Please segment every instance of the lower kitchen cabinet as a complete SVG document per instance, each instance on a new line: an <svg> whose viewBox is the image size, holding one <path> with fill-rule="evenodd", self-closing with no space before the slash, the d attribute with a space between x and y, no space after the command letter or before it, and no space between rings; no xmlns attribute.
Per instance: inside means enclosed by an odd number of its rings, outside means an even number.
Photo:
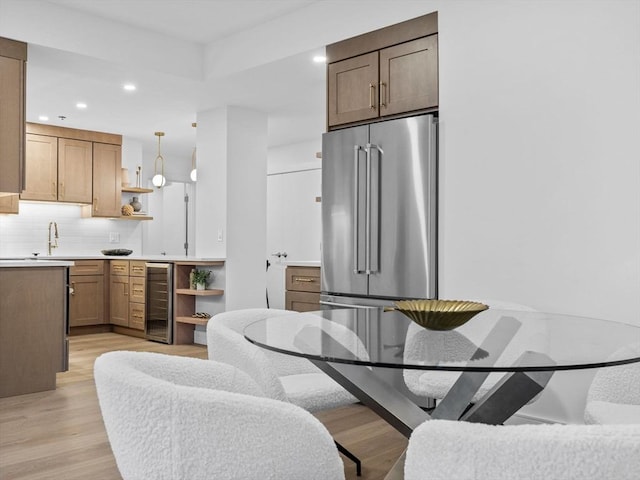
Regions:
<svg viewBox="0 0 640 480"><path fill-rule="evenodd" d="M141 335L145 328L146 276L146 262L139 260L110 260L110 267L110 323L119 327L125 327L131 330L124 330L120 333Z"/></svg>
<svg viewBox="0 0 640 480"><path fill-rule="evenodd" d="M285 309L301 312L319 310L320 306L319 302L320 298L320 267L287 266L286 271Z"/></svg>
<svg viewBox="0 0 640 480"><path fill-rule="evenodd" d="M129 275L118 275L114 274L114 266L112 260L110 283L110 324L126 327L129 327Z"/></svg>
<svg viewBox="0 0 640 480"><path fill-rule="evenodd" d="M146 291L146 262L142 261L129 261L129 328L144 331L145 329L145 313Z"/></svg>
<svg viewBox="0 0 640 480"><path fill-rule="evenodd" d="M105 310L106 305L105 300L104 261L98 260L82 260L75 261L75 265L70 268L69 277L70 288L69 293L69 323L70 327L77 327L93 325L99 325L107 323L106 319Z"/></svg>
<svg viewBox="0 0 640 480"><path fill-rule="evenodd" d="M130 302L129 307L129 321L128 326L133 329L140 330L144 331L145 327L145 303L140 303Z"/></svg>

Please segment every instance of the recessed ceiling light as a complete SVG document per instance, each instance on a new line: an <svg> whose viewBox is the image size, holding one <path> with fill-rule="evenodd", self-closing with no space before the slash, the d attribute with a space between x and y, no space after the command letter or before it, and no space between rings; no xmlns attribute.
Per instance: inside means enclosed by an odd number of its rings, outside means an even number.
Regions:
<svg viewBox="0 0 640 480"><path fill-rule="evenodd" d="M79 109L85 109L87 108L87 104L82 102L80 102L76 104L76 107Z"/></svg>
<svg viewBox="0 0 640 480"><path fill-rule="evenodd" d="M129 91L134 91L136 90L136 86L133 84L125 84L123 87L124 90Z"/></svg>
<svg viewBox="0 0 640 480"><path fill-rule="evenodd" d="M49 119L49 117L45 115L41 115L37 118L41 121L48 121Z"/></svg>
<svg viewBox="0 0 640 480"><path fill-rule="evenodd" d="M325 56L317 55L313 57L313 61L317 63L326 63L326 59L327 60Z"/></svg>

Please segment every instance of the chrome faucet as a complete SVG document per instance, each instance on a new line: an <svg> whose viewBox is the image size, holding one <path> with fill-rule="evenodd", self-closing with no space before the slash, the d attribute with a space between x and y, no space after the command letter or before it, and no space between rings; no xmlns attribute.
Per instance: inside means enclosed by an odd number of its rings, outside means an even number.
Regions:
<svg viewBox="0 0 640 480"><path fill-rule="evenodd" d="M58 241L57 241L59 237L58 231L58 227L56 222L49 222L48 229L48 255L51 256L52 252L52 248L58 248ZM54 228L54 242L52 245L51 233L52 229L52 225Z"/></svg>

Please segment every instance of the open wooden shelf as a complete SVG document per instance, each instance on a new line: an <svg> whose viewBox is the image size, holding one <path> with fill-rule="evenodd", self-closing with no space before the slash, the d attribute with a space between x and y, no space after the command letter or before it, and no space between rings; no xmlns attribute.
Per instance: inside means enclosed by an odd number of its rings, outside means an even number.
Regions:
<svg viewBox="0 0 640 480"><path fill-rule="evenodd" d="M149 216L139 215L132 215L126 216L122 215L124 216L118 217L117 218L124 220L153 220L153 217Z"/></svg>
<svg viewBox="0 0 640 480"><path fill-rule="evenodd" d="M218 296L224 294L224 290L217 289L213 289L199 290L191 289L177 288L176 291L177 294L185 295L208 296Z"/></svg>
<svg viewBox="0 0 640 480"><path fill-rule="evenodd" d="M224 290L215 288L200 290L190 289L190 273L195 268L208 269L225 266L225 260L183 260L174 262L174 327L173 344L192 344L194 340L194 331L197 326L206 326L209 319L193 317L196 311L196 304L199 298L202 302L217 304L218 298L224 295Z"/></svg>
<svg viewBox="0 0 640 480"><path fill-rule="evenodd" d="M151 193L155 190L149 188L133 187L122 187L121 190L124 193Z"/></svg>
<svg viewBox="0 0 640 480"><path fill-rule="evenodd" d="M209 318L186 317L185 317L183 316L175 318L176 322L197 325L206 325L208 322Z"/></svg>
<svg viewBox="0 0 640 480"><path fill-rule="evenodd" d="M199 266L205 266L210 267L223 266L225 262L222 260L196 260L192 261L175 261L174 264L176 265Z"/></svg>

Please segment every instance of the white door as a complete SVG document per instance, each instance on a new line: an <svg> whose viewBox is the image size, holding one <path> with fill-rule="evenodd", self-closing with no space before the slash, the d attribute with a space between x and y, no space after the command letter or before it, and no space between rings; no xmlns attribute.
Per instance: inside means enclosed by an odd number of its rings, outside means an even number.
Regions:
<svg viewBox="0 0 640 480"><path fill-rule="evenodd" d="M268 175L267 180L267 258L270 264L267 276L267 286L270 308L284 308L285 275L284 270L287 262L296 261L320 261L321 227L321 169L309 170Z"/></svg>

